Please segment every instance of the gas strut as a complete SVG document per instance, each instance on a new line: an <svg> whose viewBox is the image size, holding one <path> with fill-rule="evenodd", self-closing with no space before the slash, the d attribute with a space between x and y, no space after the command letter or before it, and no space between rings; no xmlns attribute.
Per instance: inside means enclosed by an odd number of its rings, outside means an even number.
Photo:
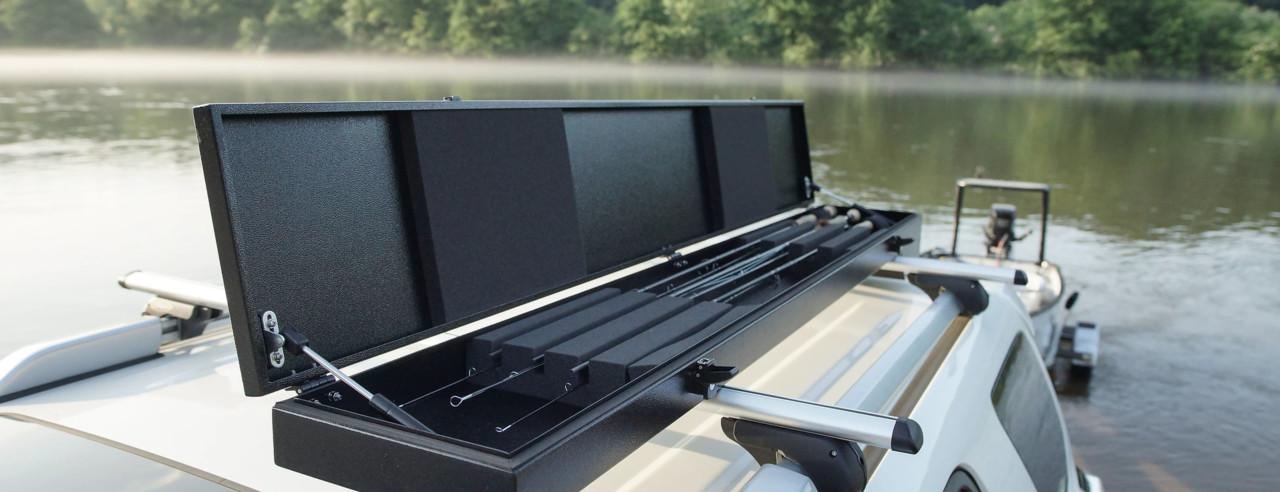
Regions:
<svg viewBox="0 0 1280 492"><path fill-rule="evenodd" d="M293 328L280 325L274 311L266 311L262 317L264 329L264 341L267 345L268 353L272 353L281 347L295 356L305 355L364 397L375 410L403 425L419 431L434 432L383 395L372 393L312 349L309 345L309 340L302 334Z"/></svg>

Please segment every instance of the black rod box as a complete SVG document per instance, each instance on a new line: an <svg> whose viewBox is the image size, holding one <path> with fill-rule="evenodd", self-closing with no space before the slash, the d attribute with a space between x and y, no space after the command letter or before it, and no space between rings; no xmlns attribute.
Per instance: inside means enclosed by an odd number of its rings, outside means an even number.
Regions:
<svg viewBox="0 0 1280 492"><path fill-rule="evenodd" d="M246 394L254 397L290 387L301 392L273 409L273 440L277 465L357 489L422 488L529 490L579 488L604 472L700 401L686 388L687 368L700 357L714 357L720 365L747 365L897 254L916 254L921 220L913 214L883 210L888 227L843 229L845 209L812 209L811 172L803 107L799 101L447 101L204 105L194 111L232 325ZM333 380L310 358L289 356L272 362L265 347L262 316L267 311L308 338L313 349L341 368L445 332L453 336L354 375L359 384L387 397L432 430L410 430L383 417L351 388Z"/></svg>

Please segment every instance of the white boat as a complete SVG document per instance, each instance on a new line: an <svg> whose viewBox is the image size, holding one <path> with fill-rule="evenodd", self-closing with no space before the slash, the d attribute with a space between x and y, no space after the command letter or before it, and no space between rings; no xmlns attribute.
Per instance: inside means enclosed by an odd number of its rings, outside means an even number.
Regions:
<svg viewBox="0 0 1280 492"><path fill-rule="evenodd" d="M1051 370L1056 368L1059 360L1069 366L1071 376L1087 383L1098 360L1100 328L1096 323L1085 321L1070 322L1070 313L1079 297L1078 291L1064 297L1065 283L1059 267L1046 258L1050 188L1048 184L977 178L958 179L954 215L953 234L950 249L936 248L926 253L927 257L972 264L1019 269L1027 274L1027 284L1014 287L1015 291L1030 315L1034 330L1036 344L1045 363ZM957 254L965 190L970 188L991 189L1009 192L1039 193L1041 200L1038 260L1032 261L1011 258L1013 245L1033 234L1029 232L1018 235L1015 231L1017 211L1014 205L996 203L992 205L988 223L984 229L985 256Z"/></svg>
<svg viewBox="0 0 1280 492"><path fill-rule="evenodd" d="M833 263L787 279L778 275L813 254L809 252L748 280L714 276L736 254L758 271L779 247L753 253L751 237L793 230L803 235L827 226L850 232L839 221L855 216L870 229L874 210L817 206L807 199L798 207L716 233L546 295L509 304L361 360L332 364L310 344L288 312L260 311L261 327L256 334L236 312L242 291L141 271L120 278L122 287L152 294L139 321L26 347L0 361L0 477L14 490L125 489L341 490L345 485L368 490L461 488L625 490L835 490L1102 491L1101 481L1076 467L1057 399L1034 340L1037 333L1015 287L1027 276L1009 268L917 258L910 231L889 235L919 222L915 215L889 212L869 248L831 256ZM555 424L526 448L496 460L479 446L461 447L449 432L494 433L493 427L450 428L437 417L522 371L462 397L442 392L485 371L472 369L452 384L445 357L478 338L587 299L604 286L659 279L651 284L678 298L680 289L723 289L723 300L760 288L758 299L788 296L762 319L786 321L721 330L691 343L695 353L739 355L743 345L762 349L745 364L734 368L704 356L687 366L670 356L635 374L627 384ZM270 363L312 360L319 366L291 373L298 395L265 392L250 363L260 354ZM535 400L532 409L488 410L477 405L515 405L519 398L504 393L462 406L465 412L497 412L507 431L561 399ZM265 115L273 124L288 120L273 111L340 111L337 123L361 122L349 105L228 108L240 123ZM449 404L415 408L396 387L419 384ZM370 111L434 111L438 106L378 104ZM796 103L710 102L713 122L718 107L745 108ZM696 280L667 287L669 279L688 273ZM594 112L600 103L556 105ZM651 107L612 102L606 111ZM804 318L794 317L796 298L807 303ZM440 107L491 110L493 103ZM443 416L469 422L480 416L454 413ZM349 133L341 143L348 148L361 144ZM690 105L680 102L659 104L663 111ZM286 165L309 154L292 152ZM318 284L277 288L329 288ZM558 450L576 445L588 452Z"/></svg>

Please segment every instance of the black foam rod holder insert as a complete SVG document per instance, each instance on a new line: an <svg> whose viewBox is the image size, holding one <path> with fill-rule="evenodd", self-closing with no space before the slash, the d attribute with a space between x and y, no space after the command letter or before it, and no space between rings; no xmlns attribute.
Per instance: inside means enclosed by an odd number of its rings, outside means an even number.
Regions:
<svg viewBox="0 0 1280 492"><path fill-rule="evenodd" d="M557 321L510 340L502 345L502 366L512 370L517 370L534 365L534 359L551 347L563 342L586 331L616 318L652 301L656 296L652 294L635 291L629 291Z"/></svg>
<svg viewBox="0 0 1280 492"><path fill-rule="evenodd" d="M615 288L603 288L564 303L559 304L478 336L470 341L467 347L467 368L477 371L486 371L498 363L493 354L498 351L503 342L607 300L618 295L621 291Z"/></svg>
<svg viewBox="0 0 1280 492"><path fill-rule="evenodd" d="M677 297L663 297L547 350L545 360L545 374L554 379L570 379L572 370L592 356L669 318L693 304L693 300Z"/></svg>
<svg viewBox="0 0 1280 492"><path fill-rule="evenodd" d="M686 337L709 324L733 307L727 304L708 302L701 302L615 346L591 358L588 367L592 384L612 388L620 387L628 381L627 368L634 362L674 342Z"/></svg>
<svg viewBox="0 0 1280 492"><path fill-rule="evenodd" d="M730 310L711 323L694 333L648 354L628 366L627 371L628 380L634 379L655 367L663 364L741 318L758 306L739 306Z"/></svg>

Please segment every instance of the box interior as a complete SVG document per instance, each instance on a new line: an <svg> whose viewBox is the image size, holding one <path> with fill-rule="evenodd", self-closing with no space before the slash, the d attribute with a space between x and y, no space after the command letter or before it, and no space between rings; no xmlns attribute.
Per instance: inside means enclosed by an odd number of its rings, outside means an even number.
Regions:
<svg viewBox="0 0 1280 492"><path fill-rule="evenodd" d="M474 336L433 347L361 374L357 379L372 391L381 392L433 430L433 436L501 456L510 456L593 405L747 316L763 303L783 295L795 284L862 246L880 239L867 222L853 228L835 221L824 226L787 219L690 255L685 264L669 263L614 282L483 331ZM681 288L731 262L780 248L778 259L753 273L717 286L683 292ZM346 386L335 382L300 395L302 401L372 419L382 419ZM450 401L477 391L481 392L455 406ZM684 276L663 283L674 274L688 271ZM884 212L886 218L898 218L893 212ZM837 217L848 209L835 209Z"/></svg>

